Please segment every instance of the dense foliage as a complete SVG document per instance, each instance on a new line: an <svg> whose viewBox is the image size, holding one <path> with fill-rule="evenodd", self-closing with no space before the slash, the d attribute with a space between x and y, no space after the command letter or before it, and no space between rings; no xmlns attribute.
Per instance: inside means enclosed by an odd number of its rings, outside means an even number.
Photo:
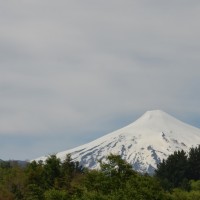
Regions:
<svg viewBox="0 0 200 200"><path fill-rule="evenodd" d="M193 180L197 181L200 180L200 146L199 146L195 148L191 148L188 154L182 150L183 151L178 151L171 155L165 160L164 160L159 164L158 165L157 169L155 172L155 176L159 178L163 187L167 190L170 190L178 187L186 190L190 190L190 181Z"/></svg>
<svg viewBox="0 0 200 200"><path fill-rule="evenodd" d="M146 174L139 174L132 169L132 166L125 161L118 155L108 155L106 162L100 162L100 170L90 170L82 168L79 163L72 160L70 155L67 155L65 160L62 162L54 155L49 156L45 162L36 162L34 161L25 166L19 166L17 163L0 161L0 200L200 200L200 147L190 149L189 155L183 151L179 151L170 156L159 164L154 176L150 176Z"/></svg>

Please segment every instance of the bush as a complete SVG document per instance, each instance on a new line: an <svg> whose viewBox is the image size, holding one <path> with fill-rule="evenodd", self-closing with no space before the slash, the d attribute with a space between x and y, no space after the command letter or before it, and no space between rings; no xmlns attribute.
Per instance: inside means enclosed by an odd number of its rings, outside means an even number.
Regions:
<svg viewBox="0 0 200 200"><path fill-rule="evenodd" d="M66 191L61 191L53 189L46 191L44 195L45 196L45 200L67 200L69 199L68 195Z"/></svg>

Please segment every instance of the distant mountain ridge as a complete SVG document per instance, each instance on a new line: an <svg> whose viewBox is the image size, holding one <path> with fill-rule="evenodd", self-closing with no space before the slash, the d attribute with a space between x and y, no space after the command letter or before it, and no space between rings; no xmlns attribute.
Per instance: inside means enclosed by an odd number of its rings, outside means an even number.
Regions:
<svg viewBox="0 0 200 200"><path fill-rule="evenodd" d="M28 161L18 160L4 160L0 159L0 166L5 166L3 165L8 166L13 166L17 165L21 167L23 167L27 166L29 162Z"/></svg>
<svg viewBox="0 0 200 200"><path fill-rule="evenodd" d="M129 125L121 129L115 131L91 142L69 150L61 152L56 154L61 160L65 160L66 154L71 154L72 158L76 161L80 161L80 164L91 169L95 169L99 168L99 164L98 160L105 159L105 157L111 153L115 154L119 154L124 159L133 166L133 168L139 172L144 173L146 172L152 174L156 168L157 164L167 157L175 151L180 150L188 151L192 147L200 144L200 129L194 127L182 122L179 120L160 110L154 110L152 111L148 111L137 120ZM44 160L48 157L44 156L35 160Z"/></svg>

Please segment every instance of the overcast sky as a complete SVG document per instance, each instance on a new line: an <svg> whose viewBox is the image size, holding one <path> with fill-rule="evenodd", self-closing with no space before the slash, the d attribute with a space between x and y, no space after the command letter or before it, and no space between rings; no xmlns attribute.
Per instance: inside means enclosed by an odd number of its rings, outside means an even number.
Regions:
<svg viewBox="0 0 200 200"><path fill-rule="evenodd" d="M200 28L199 24L200 14L200 0L103 0L99 1L89 0L75 0L71 1L65 0L12 0L10 1L1 1L0 6L0 153L0 159L30 159L68 149L90 141L133 122L147 110L160 109L190 124L200 128Z"/></svg>

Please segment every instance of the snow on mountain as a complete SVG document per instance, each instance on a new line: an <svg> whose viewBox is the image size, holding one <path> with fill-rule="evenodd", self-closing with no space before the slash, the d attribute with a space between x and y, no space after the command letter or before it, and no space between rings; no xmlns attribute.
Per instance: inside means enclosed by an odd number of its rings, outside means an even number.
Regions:
<svg viewBox="0 0 200 200"><path fill-rule="evenodd" d="M193 146L200 144L200 129L191 126L180 121L166 113L162 111L158 110L148 111L146 113L133 123L123 128L113 132L91 142L69 150L57 153L57 157L64 161L66 154L71 154L72 158L76 161L80 161L80 164L91 169L95 169L99 168L98 160L102 159L104 160L107 155L111 153L121 155L123 159L126 159L133 167L136 170L143 173L153 173L158 163L164 159L165 159L176 150L183 150L187 151ZM35 160L45 160L47 157L41 157Z"/></svg>

